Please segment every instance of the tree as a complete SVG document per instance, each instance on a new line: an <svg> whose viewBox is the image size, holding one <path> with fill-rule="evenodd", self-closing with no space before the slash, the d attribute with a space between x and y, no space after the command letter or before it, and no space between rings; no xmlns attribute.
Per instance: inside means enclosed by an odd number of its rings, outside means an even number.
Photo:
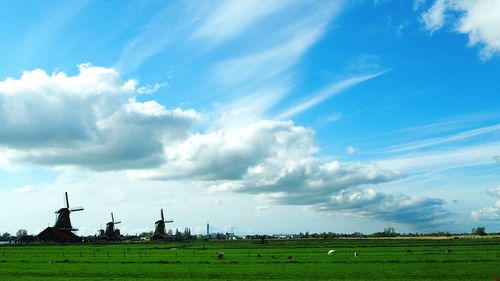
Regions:
<svg viewBox="0 0 500 281"><path fill-rule="evenodd" d="M23 229L19 229L16 233L16 237L20 238L21 237L27 236L27 230Z"/></svg>
<svg viewBox="0 0 500 281"><path fill-rule="evenodd" d="M4 239L6 239L11 236L10 233L6 232L2 234L4 235L0 236Z"/></svg>
<svg viewBox="0 0 500 281"><path fill-rule="evenodd" d="M483 225L483 227L477 227L472 229L472 233L478 235L482 236L486 236L487 234L485 230L486 229Z"/></svg>

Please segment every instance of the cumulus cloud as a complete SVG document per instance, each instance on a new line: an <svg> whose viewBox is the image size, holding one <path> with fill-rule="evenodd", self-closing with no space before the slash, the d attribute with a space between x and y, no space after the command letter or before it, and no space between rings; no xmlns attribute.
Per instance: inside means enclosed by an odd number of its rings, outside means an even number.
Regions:
<svg viewBox="0 0 500 281"><path fill-rule="evenodd" d="M162 83L156 83L153 85L148 85L137 88L137 93L140 94L153 94L157 92L162 88L167 86L168 84L164 82Z"/></svg>
<svg viewBox="0 0 500 281"><path fill-rule="evenodd" d="M317 149L313 130L296 125L290 121L276 121L264 120L242 128L226 131L222 130L205 134L195 134L185 141L166 148L165 153L167 160L161 168L144 171L135 171L128 173L135 177L159 180L191 179L201 185L209 186L212 191L228 191L255 194L274 204L308 206L321 211L342 211L372 217L421 225L428 225L448 215L442 206L444 202L438 199L414 198L400 194L385 194L366 187L396 180L406 176L400 172L383 169L371 164L353 163L343 163L336 161L324 161L315 156Z"/></svg>
<svg viewBox="0 0 500 281"><path fill-rule="evenodd" d="M498 221L500 218L500 185L498 185L490 188L487 190L487 194L497 199L494 206L488 206L476 211L472 211L471 214L472 217L477 220L488 221Z"/></svg>
<svg viewBox="0 0 500 281"><path fill-rule="evenodd" d="M445 16L444 14L446 10L446 4L445 0L437 0L434 4L429 10L422 14L422 20L425 25L426 28L431 31L431 33L435 31L440 29L444 24L444 20Z"/></svg>
<svg viewBox="0 0 500 281"><path fill-rule="evenodd" d="M481 55L482 59L488 59L493 55L500 52L500 29L497 27L500 26L500 2L496 0L479 0L475 1L463 0L437 0L430 9L422 14L422 20L426 28L432 32L438 30L444 26L449 17L449 23L454 31L468 35L469 42L469 46L473 46L477 45L481 47Z"/></svg>
<svg viewBox="0 0 500 281"><path fill-rule="evenodd" d="M497 185L499 186L489 188L487 191L487 193L491 196L500 198L500 185Z"/></svg>
<svg viewBox="0 0 500 281"><path fill-rule="evenodd" d="M52 165L78 165L98 169L116 169L142 167L159 163L163 160L160 156L165 142L172 142L187 135L200 118L199 114L193 110L168 109L154 101L140 102L136 100L136 82L132 80L123 81L118 73L113 69L82 64L79 68L79 74L70 76L62 72L49 74L40 69L24 72L20 79L8 78L0 83L0 146L17 152L16 160Z"/></svg>
<svg viewBox="0 0 500 281"><path fill-rule="evenodd" d="M418 226L428 227L431 224L437 224L446 220L450 213L443 208L444 200L436 198L415 198L399 193L391 194L387 194L369 189L355 189L353 190L344 190L330 197L329 201L324 202L320 206L320 210L348 210L352 212L370 217L374 217L383 218L392 221L406 223L409 221Z"/></svg>

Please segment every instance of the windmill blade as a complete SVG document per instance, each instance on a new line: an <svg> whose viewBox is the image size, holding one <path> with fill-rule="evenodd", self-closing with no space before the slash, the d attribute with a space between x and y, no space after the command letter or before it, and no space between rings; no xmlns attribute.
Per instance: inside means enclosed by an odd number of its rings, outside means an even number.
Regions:
<svg viewBox="0 0 500 281"><path fill-rule="evenodd" d="M66 208L69 208L69 205L68 194L69 193L65 192L65 198Z"/></svg>
<svg viewBox="0 0 500 281"><path fill-rule="evenodd" d="M116 224L114 225L119 224L121 223L121 221L118 221L113 223Z"/></svg>
<svg viewBox="0 0 500 281"><path fill-rule="evenodd" d="M163 209L161 209L161 220L164 220L164 216Z"/></svg>
<svg viewBox="0 0 500 281"><path fill-rule="evenodd" d="M172 223L175 221L171 220L165 220L167 221L164 220L165 223Z"/></svg>
<svg viewBox="0 0 500 281"><path fill-rule="evenodd" d="M114 219L113 212L111 212L111 218L113 223L114 223Z"/></svg>
<svg viewBox="0 0 500 281"><path fill-rule="evenodd" d="M81 206L77 207L70 208L68 209L72 212L79 211L81 211L85 209Z"/></svg>

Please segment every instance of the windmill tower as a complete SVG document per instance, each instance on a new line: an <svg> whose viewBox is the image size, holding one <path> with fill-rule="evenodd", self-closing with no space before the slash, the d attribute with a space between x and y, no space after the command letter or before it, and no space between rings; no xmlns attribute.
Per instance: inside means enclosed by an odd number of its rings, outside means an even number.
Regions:
<svg viewBox="0 0 500 281"><path fill-rule="evenodd" d="M165 223L171 223L174 221L172 220L165 220L164 217L163 209L161 209L161 219L155 222L155 229L152 238L154 240L160 239L164 239L167 237L166 232Z"/></svg>
<svg viewBox="0 0 500 281"><path fill-rule="evenodd" d="M120 233L119 229L115 229L115 225L121 223L121 221L117 221L115 222L113 213L111 211L111 221L107 223L106 224L106 229L103 235L109 239L119 239L120 237Z"/></svg>
<svg viewBox="0 0 500 281"><path fill-rule="evenodd" d="M77 231L78 229L73 228L71 224L70 215L71 212L81 211L85 209L82 207L69 208L69 201L67 192L66 191L64 195L65 203L65 208L62 208L55 212L57 214L56 221L54 227L56 229L60 230Z"/></svg>
<svg viewBox="0 0 500 281"><path fill-rule="evenodd" d="M65 207L60 209L54 213L57 213L55 223L53 227L48 227L40 233L37 236L38 241L45 242L75 243L82 242L82 239L73 233L73 231L77 231L77 229L72 227L70 217L70 213L85 210L81 207L70 208L68 196L67 192L65 192L64 197L65 203Z"/></svg>

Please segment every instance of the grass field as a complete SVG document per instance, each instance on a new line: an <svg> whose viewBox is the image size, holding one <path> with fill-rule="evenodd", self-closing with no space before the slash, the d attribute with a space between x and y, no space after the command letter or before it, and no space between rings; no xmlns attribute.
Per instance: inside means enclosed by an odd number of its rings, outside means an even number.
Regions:
<svg viewBox="0 0 500 281"><path fill-rule="evenodd" d="M145 243L90 245L0 245L0 280L248 280L387 280L458 280L477 281L500 280L500 239L451 239L443 240L421 239L396 239L392 240L366 239L353 240L348 239L320 240L272 241L267 244L262 245L249 241L219 241L184 243ZM326 255L329 249L335 249L336 253L331 256ZM218 259L216 252L224 252L224 259ZM354 251L360 252L358 258L353 255Z"/></svg>

